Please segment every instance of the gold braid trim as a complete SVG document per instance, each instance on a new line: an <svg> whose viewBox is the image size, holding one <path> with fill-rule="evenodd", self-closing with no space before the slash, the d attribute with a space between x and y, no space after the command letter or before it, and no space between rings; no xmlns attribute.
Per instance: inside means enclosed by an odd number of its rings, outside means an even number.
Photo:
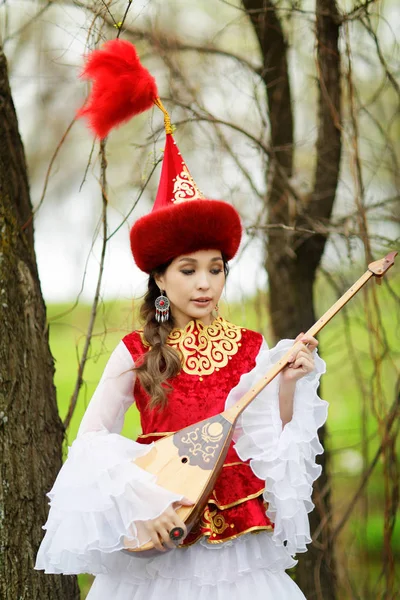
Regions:
<svg viewBox="0 0 400 600"><path fill-rule="evenodd" d="M191 542L184 545L186 546L180 545L176 547L180 549L182 548L186 548L193 545L198 542L201 537L207 538L207 544L221 544L226 542L230 540L236 539L244 535L249 533L256 534L260 533L263 531L269 531L269 532L273 531L273 526L254 526L250 528L239 533L220 540L213 540L209 539L212 534L207 532L205 533L201 532L197 538Z"/></svg>
<svg viewBox="0 0 400 600"><path fill-rule="evenodd" d="M156 437L156 436L161 437L166 437L172 435L177 432L154 432L156 433L140 434L137 438L137 439L141 438Z"/></svg>
<svg viewBox="0 0 400 600"><path fill-rule="evenodd" d="M216 496L215 490L213 491L214 497L209 499L208 502L209 504L213 504L218 507L219 510L225 510L236 506L245 502L256 498L262 495L265 490L265 486L255 493L245 497L239 499L229 504L225 505L220 504L219 500Z"/></svg>

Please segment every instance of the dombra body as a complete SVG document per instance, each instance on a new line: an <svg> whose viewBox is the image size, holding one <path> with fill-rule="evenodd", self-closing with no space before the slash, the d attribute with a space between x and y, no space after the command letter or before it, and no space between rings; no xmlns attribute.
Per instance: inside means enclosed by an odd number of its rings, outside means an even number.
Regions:
<svg viewBox="0 0 400 600"><path fill-rule="evenodd" d="M196 423L156 442L147 454L134 461L136 465L157 477L157 484L172 492L183 496L194 502L193 506L177 508L177 513L186 526L189 533L202 512L222 466L234 433L236 423L241 413L249 405L265 386L269 384L287 365L294 350L302 345L299 341L269 370L267 374L246 393L236 404L227 410L212 417ZM371 263L365 273L308 331L305 335L315 336L366 283L374 275L379 280L394 263L397 252L392 252L382 259ZM137 556L146 558L159 554L151 541L139 547L133 547L126 538L124 552L133 553Z"/></svg>
<svg viewBox="0 0 400 600"><path fill-rule="evenodd" d="M224 412L169 435L156 442L148 453L134 461L136 465L150 473L157 475L157 484L174 493L185 496L194 502L193 506L183 506L177 509L177 513L186 526L188 534L198 520L207 502L223 464L231 442L238 416L233 409ZM140 557L148 557L160 554L150 542L138 548L132 548L127 540L125 543L126 551L133 552Z"/></svg>

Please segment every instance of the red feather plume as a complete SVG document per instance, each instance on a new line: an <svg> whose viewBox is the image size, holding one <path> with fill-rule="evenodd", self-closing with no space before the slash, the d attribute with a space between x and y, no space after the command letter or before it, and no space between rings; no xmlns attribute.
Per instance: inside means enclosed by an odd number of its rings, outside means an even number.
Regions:
<svg viewBox="0 0 400 600"><path fill-rule="evenodd" d="M85 104L77 113L77 117L86 117L92 130L101 138L106 137L112 128L149 109L158 95L155 79L151 75L141 64L135 48L130 42L124 40L116 39L105 43L102 48L94 51L88 55L81 77L93 80L93 86L90 94Z"/></svg>

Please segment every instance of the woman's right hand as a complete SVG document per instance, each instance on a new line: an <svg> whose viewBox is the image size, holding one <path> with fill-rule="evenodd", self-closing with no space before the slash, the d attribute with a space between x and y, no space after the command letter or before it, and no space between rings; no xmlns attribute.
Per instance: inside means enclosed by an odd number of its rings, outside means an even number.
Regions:
<svg viewBox="0 0 400 600"><path fill-rule="evenodd" d="M182 500L171 505L160 515L157 518L143 522L144 525L150 536L155 548L161 552L165 552L166 550L165 546L172 549L176 547L176 544L170 539L169 534L174 527L179 527L183 529L184 535L180 541L183 541L187 534L187 529L184 523L177 514L176 509L180 506L192 506L195 504L186 498L183 498Z"/></svg>

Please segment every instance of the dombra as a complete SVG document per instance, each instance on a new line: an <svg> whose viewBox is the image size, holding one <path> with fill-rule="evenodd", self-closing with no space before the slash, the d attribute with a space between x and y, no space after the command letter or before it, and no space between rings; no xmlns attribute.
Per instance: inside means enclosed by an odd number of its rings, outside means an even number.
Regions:
<svg viewBox="0 0 400 600"><path fill-rule="evenodd" d="M156 442L148 453L134 461L137 466L156 476L157 484L172 492L188 498L194 502L193 506L180 508L176 511L186 526L188 533L200 517L214 486L230 445L238 418L246 407L253 401L263 388L269 384L286 366L291 355L302 343L298 342L269 370L267 374L246 393L235 405L221 413L185 428ZM381 284L381 278L394 263L397 252L391 252L385 257L368 265L368 269L362 276L306 333L307 336L315 336L367 282L374 275ZM131 542L125 538L123 551L146 558L160 554L151 541L140 547L133 547Z"/></svg>

